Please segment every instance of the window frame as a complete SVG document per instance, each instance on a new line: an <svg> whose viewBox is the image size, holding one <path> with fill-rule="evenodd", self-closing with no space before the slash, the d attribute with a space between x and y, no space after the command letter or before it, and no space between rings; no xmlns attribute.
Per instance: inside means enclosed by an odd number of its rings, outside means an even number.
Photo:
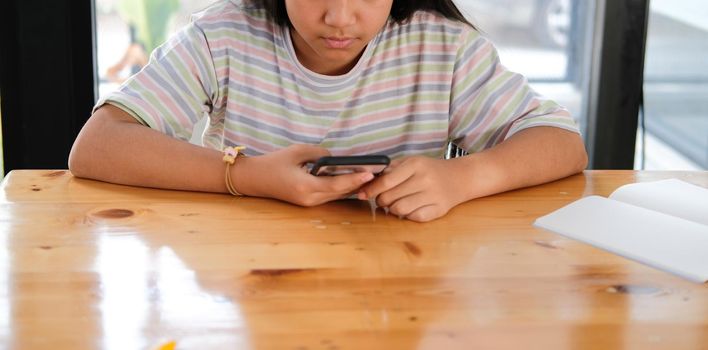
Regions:
<svg viewBox="0 0 708 350"><path fill-rule="evenodd" d="M589 155L591 169L634 169L635 147L639 113L643 98L644 66L649 14L649 0L603 0L598 3L598 20L595 32L596 46L601 48L594 51L593 70L588 108L588 120L586 134L586 145Z"/></svg>

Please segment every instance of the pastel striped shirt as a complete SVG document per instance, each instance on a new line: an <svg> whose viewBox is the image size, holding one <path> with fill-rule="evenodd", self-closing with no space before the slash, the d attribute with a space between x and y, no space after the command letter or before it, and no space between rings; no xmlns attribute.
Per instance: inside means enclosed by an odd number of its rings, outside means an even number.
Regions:
<svg viewBox="0 0 708 350"><path fill-rule="evenodd" d="M193 22L152 53L149 65L97 104L109 103L123 109L143 124L179 139L190 140L195 124L204 116L208 116L207 128L201 136L202 145L216 149L236 145L246 145L248 156L269 153L293 144L314 144L327 148L335 155L386 154L394 158L415 155L443 157L448 143L452 142L470 153L478 152L501 142L520 130L537 126L551 126L579 132L567 110L553 102L542 98L529 87L526 78L503 68L492 44L471 27L430 12L417 12L410 21L400 24L390 20L369 44L352 70L341 76L324 76L307 69L297 60L288 29L280 27L267 20L263 9L249 8L237 1L221 1L193 17Z"/></svg>

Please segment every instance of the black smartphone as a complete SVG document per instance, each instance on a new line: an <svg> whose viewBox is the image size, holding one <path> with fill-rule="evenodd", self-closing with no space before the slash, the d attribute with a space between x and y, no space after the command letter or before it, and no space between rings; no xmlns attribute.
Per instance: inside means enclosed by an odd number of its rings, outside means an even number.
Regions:
<svg viewBox="0 0 708 350"><path fill-rule="evenodd" d="M321 176L330 176L346 174L358 172L370 172L374 174L379 174L390 164L390 160L388 156L382 155L365 155L363 156L328 156L318 159L314 164L310 172L312 175Z"/></svg>

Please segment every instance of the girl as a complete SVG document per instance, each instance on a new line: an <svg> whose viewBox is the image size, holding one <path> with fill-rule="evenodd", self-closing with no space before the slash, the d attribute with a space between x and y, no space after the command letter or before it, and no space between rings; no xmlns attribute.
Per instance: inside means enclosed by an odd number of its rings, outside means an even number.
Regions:
<svg viewBox="0 0 708 350"><path fill-rule="evenodd" d="M221 192L278 199L305 206L314 206L356 193L359 199L376 198L378 204L397 215L422 223L443 216L453 207L468 200L508 190L547 182L582 171L588 160L576 126L566 110L538 96L521 76L503 68L492 45L467 22L451 0L222 0L196 16L192 23L154 52L148 65L119 89L100 101L76 140L69 158L69 169L77 176L130 185L183 190ZM303 170L303 164L328 155L386 154L394 160L384 175L375 178L370 172L328 177L315 177ZM208 117L207 127L201 137L202 147L187 142L202 114ZM444 154L449 141L468 152L467 156L446 160ZM241 157L229 147L246 146ZM232 154L222 159L224 146Z"/></svg>

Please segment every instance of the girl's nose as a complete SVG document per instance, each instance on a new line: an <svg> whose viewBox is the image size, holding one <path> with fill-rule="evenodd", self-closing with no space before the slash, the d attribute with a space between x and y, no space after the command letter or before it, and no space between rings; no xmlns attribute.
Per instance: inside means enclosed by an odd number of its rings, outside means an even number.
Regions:
<svg viewBox="0 0 708 350"><path fill-rule="evenodd" d="M356 19L355 10L349 0L329 0L327 9L324 20L327 25L338 28L341 28L349 26L355 23Z"/></svg>

